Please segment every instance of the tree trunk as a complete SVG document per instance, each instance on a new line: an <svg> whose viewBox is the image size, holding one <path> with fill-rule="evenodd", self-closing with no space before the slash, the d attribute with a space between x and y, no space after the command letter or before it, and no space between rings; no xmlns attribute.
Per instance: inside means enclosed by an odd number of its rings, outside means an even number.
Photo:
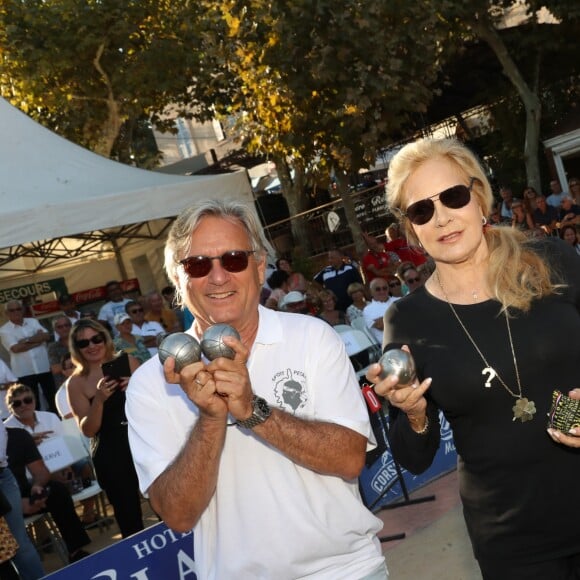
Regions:
<svg viewBox="0 0 580 580"><path fill-rule="evenodd" d="M357 261L365 254L367 247L362 234L362 230L356 214L354 201L348 187L349 183L348 176L340 170L336 170L335 175L338 185L338 191L340 195L348 224L351 232L357 255Z"/></svg>
<svg viewBox="0 0 580 580"><path fill-rule="evenodd" d="M535 93L528 85L510 54L500 35L488 20L476 19L469 24L475 33L490 46L503 68L504 73L516 89L524 105L526 113L526 134L523 155L526 169L527 185L534 187L537 191L541 191L541 182L538 157L540 142L541 103L537 93L537 86Z"/></svg>
<svg viewBox="0 0 580 580"><path fill-rule="evenodd" d="M118 136L123 123L120 112L120 108L113 91L112 84L108 75L101 65L101 59L105 46L102 44L98 47L96 56L93 60L93 64L100 76L103 83L107 90L107 96L105 100L108 112L107 119L102 129L100 138L96 144L93 151L105 157L110 158L113 147Z"/></svg>
<svg viewBox="0 0 580 580"><path fill-rule="evenodd" d="M281 157L273 158L284 196L288 205L290 217L295 216L306 210L305 203L304 182L305 184L305 170L303 164L296 162L293 167L294 171L294 178L292 178L289 167L285 159ZM307 223L303 218L292 219L290 223L294 243L293 246L299 248L300 253L307 256L311 255L311 247L310 240L307 229Z"/></svg>

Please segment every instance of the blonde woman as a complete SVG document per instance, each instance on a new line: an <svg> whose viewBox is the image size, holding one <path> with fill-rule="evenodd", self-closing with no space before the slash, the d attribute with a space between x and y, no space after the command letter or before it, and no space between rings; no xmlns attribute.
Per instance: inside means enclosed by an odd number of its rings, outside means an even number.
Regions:
<svg viewBox="0 0 580 580"><path fill-rule="evenodd" d="M569 496L580 479L580 430L564 434L545 427L554 388L580 399L580 341L567 338L580 335L580 257L558 239L531 239L513 228L487 227L486 217L492 210L492 192L485 173L473 154L456 140L422 140L404 147L390 163L387 203L398 214L410 242L422 245L437 267L423 286L388 309L385 317L384 348L408 346L417 364L418 378L409 385L401 385L393 374L381 381L377 364L366 374L378 393L388 398L393 411L389 437L394 457L415 474L429 467L440 443L439 408L452 426L459 459L460 490L466 523L484 579L562 579L580 576L580 547L577 524L580 519L580 504Z"/></svg>
<svg viewBox="0 0 580 580"><path fill-rule="evenodd" d="M110 335L101 323L88 319L82 319L74 325L70 335L70 350L75 369L67 384L67 394L71 409L83 434L91 439L91 450L98 483L105 491L114 509L115 517L124 538L143 529L142 517L137 477L129 448L127 422L125 414L125 393L129 377L113 378L103 376L101 365L113 359L115 354L113 342ZM133 372L139 365L138 360L129 355L130 368Z"/></svg>

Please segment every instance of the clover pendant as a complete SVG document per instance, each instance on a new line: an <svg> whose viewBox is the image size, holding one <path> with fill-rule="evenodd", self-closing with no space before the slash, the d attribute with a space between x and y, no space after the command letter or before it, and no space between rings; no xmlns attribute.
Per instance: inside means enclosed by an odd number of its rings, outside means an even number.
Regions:
<svg viewBox="0 0 580 580"><path fill-rule="evenodd" d="M536 412L535 402L530 401L526 398L520 398L512 408L514 414L513 421L517 420L518 418L521 422L525 422L531 420Z"/></svg>

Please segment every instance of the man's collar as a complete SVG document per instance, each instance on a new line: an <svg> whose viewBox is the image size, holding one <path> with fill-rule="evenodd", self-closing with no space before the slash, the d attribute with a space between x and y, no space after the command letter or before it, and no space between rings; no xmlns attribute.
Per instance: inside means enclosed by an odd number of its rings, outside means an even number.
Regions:
<svg viewBox="0 0 580 580"><path fill-rule="evenodd" d="M258 309L259 320L258 331L256 336L255 343L264 344L273 344L282 340L282 327L280 323L278 312L260 305L259 304Z"/></svg>

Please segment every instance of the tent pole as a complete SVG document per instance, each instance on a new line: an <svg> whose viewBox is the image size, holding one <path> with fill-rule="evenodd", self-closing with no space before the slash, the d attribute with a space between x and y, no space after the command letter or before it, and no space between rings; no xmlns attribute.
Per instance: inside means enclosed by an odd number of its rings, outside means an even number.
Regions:
<svg viewBox="0 0 580 580"><path fill-rule="evenodd" d="M116 239L112 238L110 241L114 252L121 279L122 280L127 280L127 273Z"/></svg>

